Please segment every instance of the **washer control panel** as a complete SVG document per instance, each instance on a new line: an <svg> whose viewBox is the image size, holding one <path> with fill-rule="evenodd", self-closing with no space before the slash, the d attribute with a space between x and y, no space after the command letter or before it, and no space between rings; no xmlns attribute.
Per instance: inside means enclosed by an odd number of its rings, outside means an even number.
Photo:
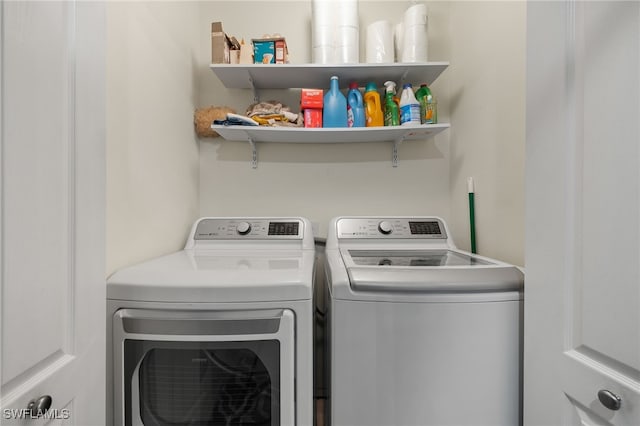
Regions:
<svg viewBox="0 0 640 426"><path fill-rule="evenodd" d="M260 219L252 218L240 219L204 219L199 222L196 228L194 236L195 240L236 240L246 239L250 240L297 239L302 239L304 234L304 224L301 220L295 219Z"/></svg>
<svg viewBox="0 0 640 426"><path fill-rule="evenodd" d="M434 218L340 218L337 222L337 236L341 239L359 239L386 238L409 239L446 239L447 236L444 224L440 219Z"/></svg>

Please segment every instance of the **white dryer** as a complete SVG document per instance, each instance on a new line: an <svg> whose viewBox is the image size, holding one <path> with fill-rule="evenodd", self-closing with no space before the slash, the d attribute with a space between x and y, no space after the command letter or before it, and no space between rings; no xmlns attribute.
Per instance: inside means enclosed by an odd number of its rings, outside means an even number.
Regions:
<svg viewBox="0 0 640 426"><path fill-rule="evenodd" d="M327 239L326 254L327 306L329 366L329 416L333 426L378 425L461 426L465 425L510 426L521 424L521 385L523 274L518 268L504 263L458 250L453 243L444 220L433 217L341 217L332 220Z"/></svg>
<svg viewBox="0 0 640 426"><path fill-rule="evenodd" d="M312 425L312 304L315 252L311 223L304 218L203 218L194 223L184 250L120 270L110 277L107 284L107 424L138 426L187 424L244 425Z"/></svg>

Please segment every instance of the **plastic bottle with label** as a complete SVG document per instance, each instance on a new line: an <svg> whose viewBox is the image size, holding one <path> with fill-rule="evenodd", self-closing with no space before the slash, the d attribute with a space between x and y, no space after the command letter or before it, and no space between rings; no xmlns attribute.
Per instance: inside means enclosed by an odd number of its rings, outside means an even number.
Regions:
<svg viewBox="0 0 640 426"><path fill-rule="evenodd" d="M396 126L400 125L400 114L399 107L394 98L395 96L395 89L396 83L392 81L388 81L384 83L385 87L384 119L384 126Z"/></svg>
<svg viewBox="0 0 640 426"><path fill-rule="evenodd" d="M423 83L417 91L416 91L415 95L420 105L421 111L421 124L433 124L437 123L437 112L435 99L432 94L427 84Z"/></svg>
<svg viewBox="0 0 640 426"><path fill-rule="evenodd" d="M347 95L347 119L348 127L365 127L365 116L363 98L356 82L352 82L349 86L349 91Z"/></svg>
<svg viewBox="0 0 640 426"><path fill-rule="evenodd" d="M406 126L421 125L420 112L420 105L415 96L411 84L409 83L404 84L400 100L400 107L401 115L400 119L401 125Z"/></svg>
<svg viewBox="0 0 640 426"><path fill-rule="evenodd" d="M347 127L347 101L345 96L341 93L337 76L331 76L330 88L324 96L323 101L323 128L330 128Z"/></svg>
<svg viewBox="0 0 640 426"><path fill-rule="evenodd" d="M384 121L380 96L377 90L376 84L373 82L369 82L366 86L364 98L365 115L367 127L382 126L384 125Z"/></svg>

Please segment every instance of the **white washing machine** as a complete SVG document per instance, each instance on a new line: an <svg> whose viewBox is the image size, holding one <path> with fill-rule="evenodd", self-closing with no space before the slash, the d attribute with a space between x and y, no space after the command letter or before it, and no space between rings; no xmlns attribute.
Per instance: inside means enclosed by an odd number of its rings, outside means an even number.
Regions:
<svg viewBox="0 0 640 426"><path fill-rule="evenodd" d="M194 224L184 250L118 271L109 278L107 285L107 424L124 425L312 425L312 314L312 304L315 252L312 228L308 220L300 218L202 218Z"/></svg>
<svg viewBox="0 0 640 426"><path fill-rule="evenodd" d="M523 274L518 268L498 261L457 250L443 220L435 217L341 217L332 220L327 239L326 262L329 371L329 416L334 426L379 425L460 426L464 425L511 426L521 424L521 380L523 289Z"/></svg>

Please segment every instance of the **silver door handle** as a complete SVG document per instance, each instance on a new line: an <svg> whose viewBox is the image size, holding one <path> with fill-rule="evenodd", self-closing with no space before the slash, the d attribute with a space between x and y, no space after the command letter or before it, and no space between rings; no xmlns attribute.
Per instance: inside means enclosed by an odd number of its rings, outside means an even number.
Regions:
<svg viewBox="0 0 640 426"><path fill-rule="evenodd" d="M607 408L611 410L616 411L621 408L622 401L620 397L612 392L608 390L603 389L598 392L598 398L601 403Z"/></svg>
<svg viewBox="0 0 640 426"><path fill-rule="evenodd" d="M28 404L27 408L30 412L32 417L40 417L44 415L50 408L52 403L52 399L50 395L44 395L36 399L31 400Z"/></svg>

